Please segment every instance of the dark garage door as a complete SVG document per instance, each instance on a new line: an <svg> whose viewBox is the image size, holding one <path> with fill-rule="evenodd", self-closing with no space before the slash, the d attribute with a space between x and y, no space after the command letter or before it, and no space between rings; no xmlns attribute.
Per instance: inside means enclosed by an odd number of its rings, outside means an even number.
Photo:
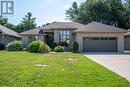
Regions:
<svg viewBox="0 0 130 87"><path fill-rule="evenodd" d="M84 37L83 40L83 51L86 52L117 52L117 38L113 37L109 38L105 37Z"/></svg>

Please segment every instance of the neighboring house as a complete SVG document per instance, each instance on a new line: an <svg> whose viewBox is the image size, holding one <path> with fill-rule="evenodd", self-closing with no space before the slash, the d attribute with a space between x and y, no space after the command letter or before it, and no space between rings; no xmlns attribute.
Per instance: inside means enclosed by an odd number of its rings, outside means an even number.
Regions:
<svg viewBox="0 0 130 87"><path fill-rule="evenodd" d="M124 34L128 32L127 31L122 29L117 28L107 25L101 23L93 22L89 24L85 25L79 23L69 22L57 22L41 27L42 28L32 29L32 30L21 33L20 34L22 37L23 42L26 47L31 41L36 40L40 40L44 41L48 44L51 43L51 44L55 42L56 43L65 42L69 43L69 47L71 48L72 42L77 41L79 45L79 52L123 52L124 50Z"/></svg>
<svg viewBox="0 0 130 87"><path fill-rule="evenodd" d="M130 51L130 29L129 29L127 34L125 34L125 42L124 40L125 45L125 49L126 51Z"/></svg>
<svg viewBox="0 0 130 87"><path fill-rule="evenodd" d="M20 36L15 32L14 31L7 28L1 25L0 26L0 44L6 45L10 42L16 40L20 40L21 38L21 36Z"/></svg>

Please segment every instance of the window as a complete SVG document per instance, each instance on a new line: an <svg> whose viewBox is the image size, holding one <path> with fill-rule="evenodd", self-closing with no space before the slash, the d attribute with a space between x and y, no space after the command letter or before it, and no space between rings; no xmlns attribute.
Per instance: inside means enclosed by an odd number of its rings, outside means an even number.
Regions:
<svg viewBox="0 0 130 87"><path fill-rule="evenodd" d="M99 40L99 38L97 37L93 38L91 39L93 40Z"/></svg>
<svg viewBox="0 0 130 87"><path fill-rule="evenodd" d="M97 37L89 37L85 38L85 40L99 40L101 38Z"/></svg>
<svg viewBox="0 0 130 87"><path fill-rule="evenodd" d="M70 31L66 30L61 30L59 34L60 36L60 42L66 42L70 40Z"/></svg>
<svg viewBox="0 0 130 87"><path fill-rule="evenodd" d="M116 40L116 38L109 38L109 40Z"/></svg>
<svg viewBox="0 0 130 87"><path fill-rule="evenodd" d="M104 40L108 40L108 38L102 37L99 39Z"/></svg>

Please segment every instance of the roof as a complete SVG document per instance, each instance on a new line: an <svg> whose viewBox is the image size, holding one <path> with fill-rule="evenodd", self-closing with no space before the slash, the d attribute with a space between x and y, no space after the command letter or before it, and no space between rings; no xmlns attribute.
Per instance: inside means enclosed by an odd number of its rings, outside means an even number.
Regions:
<svg viewBox="0 0 130 87"><path fill-rule="evenodd" d="M92 22L92 23L82 26L73 32L98 32L96 33L101 32L105 32L118 33L124 33L129 32L123 29L118 28L108 25L96 22Z"/></svg>
<svg viewBox="0 0 130 87"><path fill-rule="evenodd" d="M33 29L20 33L20 35L34 34L32 35L34 35L39 33L40 29L38 28L34 29Z"/></svg>
<svg viewBox="0 0 130 87"><path fill-rule="evenodd" d="M84 25L83 24L72 22L56 22L52 23L48 25L41 27L41 29L75 29L80 27Z"/></svg>
<svg viewBox="0 0 130 87"><path fill-rule="evenodd" d="M41 30L48 29L76 29L82 26L83 26L83 24L72 22L55 22L53 23L52 23L48 25L43 26L43 27L32 29L31 30L20 33L20 35L25 35L34 34L32 35L39 34L37 33Z"/></svg>
<svg viewBox="0 0 130 87"><path fill-rule="evenodd" d="M14 36L17 37L21 37L17 34L19 33L16 33L16 32L5 27L1 25L0 26L0 32L1 30L3 34L8 35Z"/></svg>
<svg viewBox="0 0 130 87"><path fill-rule="evenodd" d="M130 29L128 29L128 32L124 35L126 36L130 36Z"/></svg>

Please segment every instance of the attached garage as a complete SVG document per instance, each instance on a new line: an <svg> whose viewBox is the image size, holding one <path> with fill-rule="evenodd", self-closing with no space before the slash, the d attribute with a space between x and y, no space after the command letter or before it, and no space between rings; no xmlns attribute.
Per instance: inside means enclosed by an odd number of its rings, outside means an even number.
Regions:
<svg viewBox="0 0 130 87"><path fill-rule="evenodd" d="M118 51L117 46L117 38L115 37L109 37L111 38L105 37L83 37L83 51L86 52L117 52Z"/></svg>
<svg viewBox="0 0 130 87"><path fill-rule="evenodd" d="M89 24L81 27L79 29L75 30L76 36L76 41L78 42L79 46L79 52L124 52L124 36L126 32L127 34L127 31L122 29L111 26L96 22L93 22Z"/></svg>

